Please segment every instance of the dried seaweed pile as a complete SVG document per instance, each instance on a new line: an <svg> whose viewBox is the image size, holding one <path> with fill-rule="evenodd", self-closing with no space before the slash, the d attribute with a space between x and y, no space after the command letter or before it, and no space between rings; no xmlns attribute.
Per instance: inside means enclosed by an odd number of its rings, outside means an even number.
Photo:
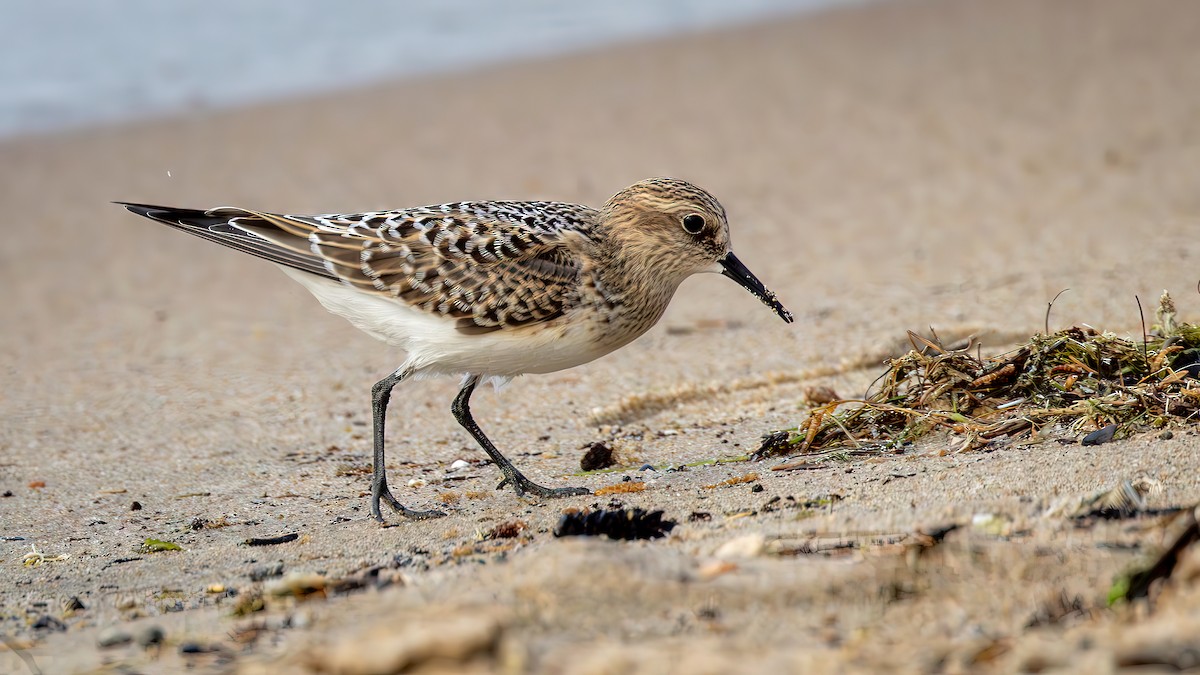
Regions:
<svg viewBox="0 0 1200 675"><path fill-rule="evenodd" d="M832 401L811 409L806 419L795 428L767 435L756 455L762 457L791 452L866 454L893 450L939 428L953 434L955 451L974 450L999 440L1020 438L1054 427L1072 433L1105 428L1125 434L1141 428L1158 428L1200 417L1200 325L1176 324L1174 303L1164 291L1157 313L1158 324L1140 342L1076 326L1050 335L1036 335L1017 350L985 358L969 344L962 348L948 348L933 334L931 339L908 333L914 349L902 357L889 361L885 372L876 382L879 389L864 399Z"/></svg>

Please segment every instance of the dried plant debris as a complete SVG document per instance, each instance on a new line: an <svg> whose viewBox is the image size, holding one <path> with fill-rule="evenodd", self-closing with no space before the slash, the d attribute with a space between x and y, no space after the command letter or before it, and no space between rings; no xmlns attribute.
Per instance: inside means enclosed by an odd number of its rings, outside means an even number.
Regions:
<svg viewBox="0 0 1200 675"><path fill-rule="evenodd" d="M522 532L528 529L528 525L524 521L518 520L510 520L496 525L485 533L483 538L490 540L518 538Z"/></svg>
<svg viewBox="0 0 1200 675"><path fill-rule="evenodd" d="M646 491L646 486L645 482L637 482L631 481L629 482L623 482L612 485L599 488L593 492L593 496L602 496L614 494L626 494Z"/></svg>
<svg viewBox="0 0 1200 675"><path fill-rule="evenodd" d="M711 484L703 486L704 489L715 489L721 487L729 487L741 484L750 483L758 481L759 477L757 473L753 472L739 476L735 476L715 484Z"/></svg>
<svg viewBox="0 0 1200 675"><path fill-rule="evenodd" d="M929 432L941 429L958 439L952 443L956 451L976 450L1000 439L1034 438L1046 428L1060 428L1094 446L1141 429L1163 427L1200 418L1200 325L1176 323L1173 301L1164 291L1157 314L1160 323L1142 340L1132 340L1088 327L1074 327L1049 335L1037 335L1015 350L985 358L973 344L954 349L943 345L934 332L930 339L908 332L914 350L887 362L887 369L877 381L878 389L862 399L841 399L814 407L798 426L767 435L754 458L797 452L852 456L893 452Z"/></svg>
<svg viewBox="0 0 1200 675"><path fill-rule="evenodd" d="M1189 548L1200 544L1200 505L1188 509L1174 518L1167 526L1168 538L1171 542L1164 550L1146 564L1117 579L1108 595L1109 605L1121 601L1132 601L1141 598L1149 598L1154 590L1160 587L1156 582L1169 580L1184 554Z"/></svg>
<svg viewBox="0 0 1200 675"><path fill-rule="evenodd" d="M675 522L663 518L663 510L648 512L640 508L610 509L594 511L580 511L565 513L560 519L553 532L556 537L577 536L604 536L619 540L654 539L666 536L675 526Z"/></svg>
<svg viewBox="0 0 1200 675"><path fill-rule="evenodd" d="M70 558L70 554L64 554L50 555L43 553L37 549L36 545L31 545L31 552L24 555L22 564L27 567L37 567L45 563L57 562L64 561Z"/></svg>
<svg viewBox="0 0 1200 675"><path fill-rule="evenodd" d="M179 545L173 542L151 538L146 538L138 548L138 552L143 553L154 553L168 551L181 551L182 549Z"/></svg>

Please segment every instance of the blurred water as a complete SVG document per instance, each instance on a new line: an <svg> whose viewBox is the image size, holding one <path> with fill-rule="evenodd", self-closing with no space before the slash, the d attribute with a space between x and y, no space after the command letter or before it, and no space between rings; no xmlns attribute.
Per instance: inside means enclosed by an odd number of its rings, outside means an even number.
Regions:
<svg viewBox="0 0 1200 675"><path fill-rule="evenodd" d="M219 107L356 85L403 76L465 68L481 64L571 51L606 43L716 27L848 3L855 0L607 0L600 2L553 0L239 0L0 0L0 137L161 114L196 107Z"/></svg>

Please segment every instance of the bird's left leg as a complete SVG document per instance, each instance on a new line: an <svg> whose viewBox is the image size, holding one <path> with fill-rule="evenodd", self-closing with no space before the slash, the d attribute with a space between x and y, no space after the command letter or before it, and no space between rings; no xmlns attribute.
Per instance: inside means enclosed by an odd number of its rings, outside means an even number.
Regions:
<svg viewBox="0 0 1200 675"><path fill-rule="evenodd" d="M469 400L480 379L480 375L469 375L452 403L452 412L461 426L468 431L503 473L504 479L498 487L508 484L512 486L518 495L531 494L548 498L573 496L590 494L589 490L580 487L550 488L542 486L528 479L505 457L495 447L478 426L470 413Z"/></svg>

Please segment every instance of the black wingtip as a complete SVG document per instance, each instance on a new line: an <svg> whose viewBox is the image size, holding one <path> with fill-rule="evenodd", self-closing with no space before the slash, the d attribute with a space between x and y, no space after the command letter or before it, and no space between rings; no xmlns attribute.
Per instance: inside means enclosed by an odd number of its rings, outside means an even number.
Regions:
<svg viewBox="0 0 1200 675"><path fill-rule="evenodd" d="M185 219L206 217L207 213L202 210L182 208L131 202L115 201L110 203L125 207L128 211L150 219L174 225L184 224Z"/></svg>
<svg viewBox="0 0 1200 675"><path fill-rule="evenodd" d="M173 211L168 207L130 202L114 201L111 203L122 206L131 212L149 218L155 218L153 214Z"/></svg>

